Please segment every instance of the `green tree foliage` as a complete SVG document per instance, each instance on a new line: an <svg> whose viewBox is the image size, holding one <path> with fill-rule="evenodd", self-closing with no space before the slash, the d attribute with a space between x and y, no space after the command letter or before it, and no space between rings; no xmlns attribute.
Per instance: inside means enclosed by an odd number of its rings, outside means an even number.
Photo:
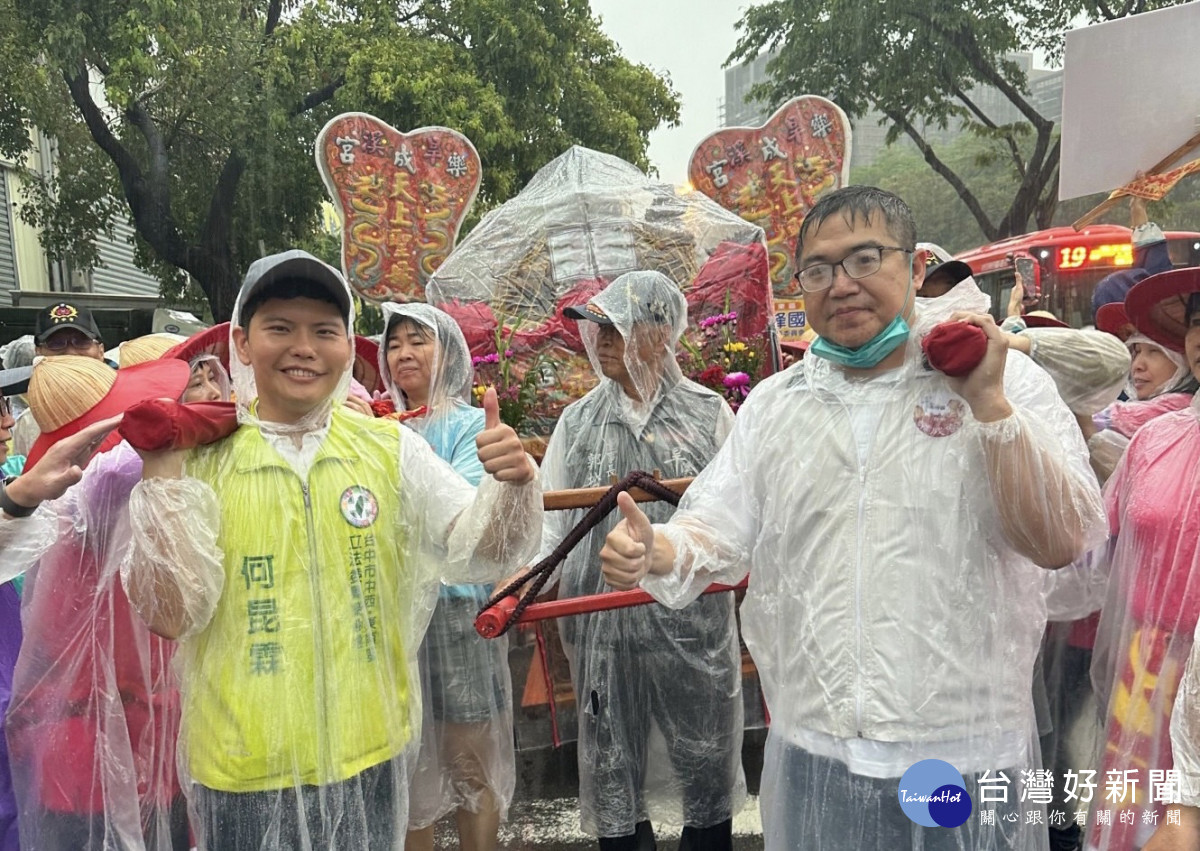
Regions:
<svg viewBox="0 0 1200 851"><path fill-rule="evenodd" d="M648 134L660 124L678 122L678 100L669 80L623 58L592 15L587 0L23 0L0 0L0 70L7 82L0 100L0 154L19 159L31 151L30 125L40 129L56 148L55 171L48 180L34 181L21 214L41 228L47 253L86 268L96 263L95 239L123 215L136 226L140 263L160 275L167 293L179 292L190 275L203 291L217 320L228 317L241 272L253 257L313 239L323 190L311 154L317 132L330 117L343 111L369 111L402 130L427 125L451 126L473 139L484 165L483 206L508 199L543 164L576 142L609 152L645 168Z"/></svg>
<svg viewBox="0 0 1200 851"><path fill-rule="evenodd" d="M904 198L915 212L919 239L936 243L954 254L991 242L950 184L932 174L919 151L907 144L887 148L871 166L852 167L850 183L880 186ZM963 133L949 144L938 148L938 156L968 184L979 187L978 201L990 216L1000 216L1021 183L1008 158L1000 153L1000 143ZM1151 203L1148 208L1151 219L1167 230L1200 230L1200 177L1185 179L1162 203ZM1075 199L1059 204L1053 218L1046 226L1069 225L1105 199L1105 193ZM1123 202L1104 214L1098 222L1128 226L1130 221L1129 205Z"/></svg>
<svg viewBox="0 0 1200 851"><path fill-rule="evenodd" d="M1032 105L1025 72L1007 57L1018 51L1036 50L1056 59L1062 52L1064 31L1085 21L1109 20L1181 2L1177 0L1013 0L1009 2L946 0L877 0L868 4L853 0L773 0L750 7L740 22L741 37L730 61L754 58L765 49L777 54L767 67L772 79L757 89L755 96L777 105L800 93L822 94L840 105L853 120L876 109L887 118L889 143L904 135L912 141L926 164L946 182L988 241L1050 225L1057 201L1059 146L1055 126ZM927 141L922 130L960 125L988 144L987 157L1001 151L1013 176L1007 196L997 206L991 189L959 171ZM1020 117L1005 124L980 103L976 92L985 85L999 91Z"/></svg>

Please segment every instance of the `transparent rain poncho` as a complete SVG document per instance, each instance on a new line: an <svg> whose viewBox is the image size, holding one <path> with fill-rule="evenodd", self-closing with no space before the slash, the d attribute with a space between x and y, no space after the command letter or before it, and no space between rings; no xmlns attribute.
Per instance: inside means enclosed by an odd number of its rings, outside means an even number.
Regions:
<svg viewBox="0 0 1200 851"><path fill-rule="evenodd" d="M26 573L22 611L26 638L14 672L11 703L5 722L24 847L56 851L103 849L186 851L190 845L185 802L176 770L175 749L179 726L179 694L169 667L176 644L151 633L133 609L119 579L129 540L129 494L142 475L141 458L123 441L90 461L81 481L59 499L42 504L32 517L0 523L0 548L5 578ZM218 362L213 364L219 383L224 371ZM209 360L204 355L191 363L193 369ZM227 399L227 380L220 389Z"/></svg>
<svg viewBox="0 0 1200 851"><path fill-rule="evenodd" d="M1035 668L1034 697L1044 767L1053 772L1054 796L1047 813L1049 824L1063 831L1074 824L1078 805L1072 803L1063 780L1067 772L1089 765L1100 737L1099 713L1090 682L1092 643L1107 583L1107 541L1060 570L1045 572L1047 617L1049 621ZM1077 418L1085 420L1115 402L1127 380L1130 366L1129 350L1117 337L1101 331L1060 328L1026 328L1020 335L1030 340L1030 357L1050 375L1063 401Z"/></svg>
<svg viewBox="0 0 1200 851"><path fill-rule="evenodd" d="M1062 328L1027 328L1020 333L1031 340L1031 358L1051 375L1062 398L1072 413L1091 416L1116 401L1127 380L1130 364L1129 350L1114 336L1100 331Z"/></svg>
<svg viewBox="0 0 1200 851"><path fill-rule="evenodd" d="M1115 851L1139 847L1153 834L1154 823L1146 824L1145 812L1162 822L1164 772L1173 767L1168 724L1200 613L1200 478L1200 409L1194 399L1190 407L1157 417L1136 431L1105 492L1111 534L1114 538L1109 591L1098 630L1092 676L1105 713L1105 738L1097 763L1098 777L1106 778L1111 771L1137 780L1136 786L1122 781L1120 799L1093 803L1093 810L1111 810L1111 825L1091 825L1087 847Z"/></svg>
<svg viewBox="0 0 1200 851"><path fill-rule="evenodd" d="M30 519L6 521L1 529L5 577L27 571L22 604L25 638L14 674L13 697L4 725L19 804L22 847L63 851L82 849L146 849L150 851L185 851L189 847L186 809L175 766L175 743L178 731L179 695L169 670L175 643L152 634L134 611L121 585L119 571L129 540L128 494L141 477L141 458L124 441L91 461L82 480L58 500L43 504Z"/></svg>
<svg viewBox="0 0 1200 851"><path fill-rule="evenodd" d="M486 581L509 574L536 548L541 512L540 485L512 486L487 476L473 489L416 434L391 420L366 418L341 406L350 380L351 343L326 340L331 348L290 346L284 360L256 364L275 383L274 369L343 370L336 387L296 423L284 426L258 419L256 372L235 355L231 364L241 426L223 442L187 452L182 479L154 479L138 483L131 496L131 552L122 572L131 599L148 622L168 622L181 635L177 663L182 699L180 762L193 827L201 849L397 849L403 846L408 807L408 769L420 738L421 722L417 654L440 579L452 582ZM342 276L329 269L321 277L337 276L337 297L350 298ZM242 287L230 327L238 327L246 293Z"/></svg>
<svg viewBox="0 0 1200 851"><path fill-rule="evenodd" d="M749 574L748 592L741 608L742 631L761 677L771 719L760 792L766 849L891 849L895 848L1034 849L1046 846L1046 816L1034 799L1022 800L1024 773L1040 767L1030 692L1035 658L1046 619L1043 564L1066 564L1104 536L1100 496L1077 425L1048 375L1020 354L1010 353L1003 382L1014 414L997 422L979 424L949 378L923 368L919 339L955 310L987 311L987 300L975 287L960 285L939 299L919 302L903 366L868 380L852 380L830 362L813 355L755 388L739 412L732 435L689 490L670 524L655 527L675 545L675 573L643 579L642 586L668 605L686 604L712 581L735 582ZM898 804L899 780L914 763L937 758L954 765L975 805L968 820L959 828L922 828L905 817Z"/></svg>
<svg viewBox="0 0 1200 851"><path fill-rule="evenodd" d="M1172 376L1160 386L1152 390L1145 399L1139 399L1131 374L1124 389L1127 400L1114 402L1095 414L1094 423L1097 429L1088 442L1094 468L1105 482L1111 475L1135 432L1146 423L1162 414L1188 407L1197 388L1197 382L1190 370L1182 353L1163 346L1140 333L1134 333L1124 341L1131 352L1135 345L1152 347L1163 353L1176 367Z"/></svg>
<svg viewBox="0 0 1200 851"><path fill-rule="evenodd" d="M682 823L686 831L719 827L738 810L745 787L740 762L743 719L740 658L732 594L715 594L676 612L654 604L566 617L558 624L575 689L579 722L578 745L582 826L589 834L615 838L633 834L638 823L651 819ZM711 459L731 428L733 416L725 400L681 376L673 352L686 324L686 305L677 285L659 272L631 272L619 277L584 307L588 314L611 321L611 327L582 319L579 324L590 362L600 381L597 387L565 409L551 437L541 468L545 490L604 486L634 470L659 471L664 479L697 475ZM620 516L614 511L571 551L559 572L559 598L606 593L597 553ZM540 557L546 557L585 514L581 509L547 513ZM675 509L664 502L642 506L655 521L667 520Z"/></svg>
<svg viewBox="0 0 1200 851"><path fill-rule="evenodd" d="M1179 785L1169 802L1192 807L1200 807L1200 661L1196 657L1200 652L1200 646L1193 638L1192 647L1176 695L1171 715L1170 737L1174 767L1178 773Z"/></svg>
<svg viewBox="0 0 1200 851"><path fill-rule="evenodd" d="M515 787L512 699L506 639L484 640L474 628L474 619L491 594L492 584L442 584L419 655L424 721L419 755L411 786L409 828L421 830L457 808L476 813L495 810L504 818ZM425 407L427 413L404 422L428 440L437 454L473 486L484 476L474 439L484 428L484 411L470 404L473 373L471 355L461 331L451 316L427 304L383 304L385 325L380 347L379 369L397 411ZM417 399L409 399L396 383L389 362L389 341L397 328L402 339L415 330L420 341L412 357L395 357L398 370L419 370L417 361L423 358L428 365L428 385Z"/></svg>

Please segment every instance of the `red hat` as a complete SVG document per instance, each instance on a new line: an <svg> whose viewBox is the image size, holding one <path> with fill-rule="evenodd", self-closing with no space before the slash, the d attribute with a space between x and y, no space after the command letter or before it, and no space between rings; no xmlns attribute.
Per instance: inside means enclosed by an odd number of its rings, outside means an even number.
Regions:
<svg viewBox="0 0 1200 851"><path fill-rule="evenodd" d="M1187 331L1187 307L1190 295L1200 292L1200 268L1189 267L1163 272L1146 278L1131 288L1126 296L1125 309L1132 324L1141 332L1156 342L1177 352L1184 352L1184 341Z"/></svg>
<svg viewBox="0 0 1200 851"><path fill-rule="evenodd" d="M1134 334L1136 330L1130 321L1122 302L1113 302L1102 305L1096 312L1095 323L1097 329L1115 336L1124 341Z"/></svg>
<svg viewBox="0 0 1200 851"><path fill-rule="evenodd" d="M384 392L386 388L379 370L379 344L366 337L355 335L354 340L355 345L353 369L353 377L370 393L377 391Z"/></svg>
<svg viewBox="0 0 1200 851"><path fill-rule="evenodd" d="M173 347L163 354L162 358L174 358L190 363L198 357L208 354L216 356L227 373L230 369L230 322L224 322L194 334L185 341Z"/></svg>
<svg viewBox="0 0 1200 851"><path fill-rule="evenodd" d="M57 441L75 434L89 425L120 414L141 401L164 397L177 400L186 389L190 376L188 362L176 359L154 360L120 370L114 370L102 362L91 358L64 356L47 358L34 367L28 394L31 412L39 423L54 427L40 435L33 445L26 460L25 469L31 468ZM121 440L115 430L101 445L99 451L109 450Z"/></svg>
<svg viewBox="0 0 1200 851"><path fill-rule="evenodd" d="M1033 311L1035 312L1025 314L1021 317L1024 321L1027 328L1070 328L1068 324L1058 319L1047 311Z"/></svg>

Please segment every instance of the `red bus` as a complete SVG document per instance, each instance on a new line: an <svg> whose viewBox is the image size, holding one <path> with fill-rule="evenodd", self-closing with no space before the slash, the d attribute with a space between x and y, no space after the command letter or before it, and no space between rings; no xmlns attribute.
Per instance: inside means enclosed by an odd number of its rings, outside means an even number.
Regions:
<svg viewBox="0 0 1200 851"><path fill-rule="evenodd" d="M968 264L980 289L992 298L992 314L1000 321L1005 314L1014 279L1014 257L1030 255L1036 263L1042 297L1037 307L1051 312L1073 327L1079 328L1092 323L1091 298L1097 283L1109 274L1132 265L1131 229L1116 225L1093 225L1077 231L1070 227L1057 227L999 241L959 254L955 258ZM1166 235L1170 257L1175 267L1200 265L1200 232L1168 231Z"/></svg>

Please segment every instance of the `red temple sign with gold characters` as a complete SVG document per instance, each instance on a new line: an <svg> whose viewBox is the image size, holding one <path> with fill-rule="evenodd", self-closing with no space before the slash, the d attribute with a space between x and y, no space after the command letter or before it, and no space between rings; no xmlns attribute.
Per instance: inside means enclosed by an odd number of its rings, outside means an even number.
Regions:
<svg viewBox="0 0 1200 851"><path fill-rule="evenodd" d="M844 185L848 181L851 131L847 117L838 106L824 98L808 95L795 98L776 111L762 126L728 128L709 135L694 149L689 166L689 179L692 185L731 211L762 228L766 234L770 272L775 296L784 300L803 296L794 280L794 252L801 222L821 194Z"/></svg>
<svg viewBox="0 0 1200 851"><path fill-rule="evenodd" d="M462 221L473 203L481 183L481 166L478 152L464 135L448 128L426 126L404 134L376 118L363 113L346 113L329 121L316 138L316 161L327 189L342 218L342 267L351 286L360 296L373 301L424 301L426 282L454 248Z"/></svg>

